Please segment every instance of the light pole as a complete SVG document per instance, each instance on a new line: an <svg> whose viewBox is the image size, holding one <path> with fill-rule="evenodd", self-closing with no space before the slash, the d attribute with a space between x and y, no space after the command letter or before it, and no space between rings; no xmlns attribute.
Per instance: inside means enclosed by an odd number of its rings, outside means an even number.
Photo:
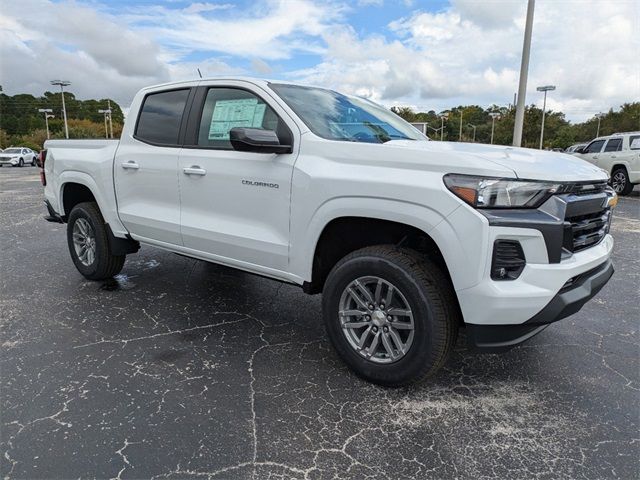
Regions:
<svg viewBox="0 0 640 480"><path fill-rule="evenodd" d="M440 115L441 121L441 141L443 141L444 126L444 122L447 118L448 120L448 113L443 113L445 114Z"/></svg>
<svg viewBox="0 0 640 480"><path fill-rule="evenodd" d="M495 121L500 117L500 114L497 112L492 112L488 114L490 115L492 119L492 123L491 136L490 144L493 144L494 138Z"/></svg>
<svg viewBox="0 0 640 480"><path fill-rule="evenodd" d="M541 150L543 147L543 142L544 130L546 110L546 104L547 92L555 90L557 88L553 85L548 85L544 86L537 87L537 91L544 92L544 97L542 113L542 120L541 127L540 140L539 149Z"/></svg>
<svg viewBox="0 0 640 480"><path fill-rule="evenodd" d="M50 139L50 135L48 123L48 119L53 117L55 116L50 113L52 113L52 109L38 109L38 112L43 113L44 113L45 122L47 135L47 139Z"/></svg>
<svg viewBox="0 0 640 480"><path fill-rule="evenodd" d="M111 111L110 109L102 109L97 111L100 113L104 114L105 135L105 138L109 139L109 134L107 126L107 118L110 117Z"/></svg>
<svg viewBox="0 0 640 480"><path fill-rule="evenodd" d="M64 87L70 85L71 83L70 81L62 80L54 80L50 82L53 85L57 85L61 87L62 105L64 122L65 130L65 136L68 140L69 137L66 110L64 94Z"/></svg>
<svg viewBox="0 0 640 480"><path fill-rule="evenodd" d="M463 115L464 109L461 109L460 112L460 120L459 137L459 141L462 141L462 131L463 119Z"/></svg>
<svg viewBox="0 0 640 480"><path fill-rule="evenodd" d="M110 100L108 100L108 106L109 114L108 121L109 119L110 138L113 139L113 135L112 116L112 112L110 102Z"/></svg>
<svg viewBox="0 0 640 480"><path fill-rule="evenodd" d="M469 123L466 125L472 128L473 128L473 137L472 142L475 143L476 130L476 126L470 123Z"/></svg>
<svg viewBox="0 0 640 480"><path fill-rule="evenodd" d="M530 52L534 10L535 6L535 0L528 0L522 57L521 64L515 121L513 139L513 146L521 146L525 106L526 89Z"/></svg>
<svg viewBox="0 0 640 480"><path fill-rule="evenodd" d="M599 137L599 132L600 128L601 118L605 115L601 112L595 115L598 120L597 129L596 138Z"/></svg>

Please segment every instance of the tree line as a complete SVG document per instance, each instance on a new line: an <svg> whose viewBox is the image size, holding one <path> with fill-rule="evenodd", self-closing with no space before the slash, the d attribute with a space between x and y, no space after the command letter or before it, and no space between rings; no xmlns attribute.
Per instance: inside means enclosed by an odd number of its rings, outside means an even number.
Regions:
<svg viewBox="0 0 640 480"><path fill-rule="evenodd" d="M28 94L19 94L11 96L3 94L0 87L0 148L5 148L9 146L24 146L37 150L41 149L43 144L47 137L44 113L39 112L38 109L51 109L54 117L48 119L49 129L51 138L65 138L61 93L48 91L39 97ZM105 138L104 114L97 111L107 109L110 104L114 138L119 138L124 120L124 115L119 105L113 99L100 99L78 100L72 92L65 92L64 95L70 138Z"/></svg>
<svg viewBox="0 0 640 480"><path fill-rule="evenodd" d="M442 136L444 141L460 141L460 120L462 116L462 141L472 141L475 127L475 141L481 143L491 143L492 113L499 114L495 121L493 144L511 145L515 120L515 108L494 105L486 109L476 105L459 106L443 112L430 111L426 112L414 112L410 107L392 107L391 110L409 122L419 123L428 122L428 136L435 140L441 139L442 116L447 115ZM543 148L564 148L577 143L587 143L598 135L602 136L624 131L640 131L640 102L622 104L618 110L611 109L600 116L600 125L598 133L598 117L595 116L582 123L571 123L565 119L565 114L561 112L546 111ZM542 115L542 110L534 105L526 106L524 119L522 147L539 148Z"/></svg>
<svg viewBox="0 0 640 480"><path fill-rule="evenodd" d="M441 137L442 115L446 114L442 136L444 141L473 141L474 130L471 125L475 126L475 143L491 143L492 113L498 113L495 123L493 144L511 145L515 118L515 108L495 105L485 108L475 105L460 106L442 112L414 112L410 107L392 107L391 110L409 122L429 123L427 135L438 141ZM0 148L11 146L26 146L38 151L47 138L44 115L37 109L52 109L54 118L49 119L50 138L64 138L61 93L48 91L39 97L27 94L5 95L0 88ZM105 138L104 117L99 111L111 106L114 138L119 138L125 118L120 107L114 100L106 99L78 100L72 92L64 92L70 138ZM565 148L573 144L587 142L594 138L598 132L598 118L595 116L582 123L570 123L562 112L547 111L545 118L544 148ZM607 135L615 132L640 130L640 102L624 103L618 110L611 109L600 117L599 135ZM534 105L526 106L522 143L523 147L538 148L541 124L542 110ZM460 126L462 116L462 134Z"/></svg>

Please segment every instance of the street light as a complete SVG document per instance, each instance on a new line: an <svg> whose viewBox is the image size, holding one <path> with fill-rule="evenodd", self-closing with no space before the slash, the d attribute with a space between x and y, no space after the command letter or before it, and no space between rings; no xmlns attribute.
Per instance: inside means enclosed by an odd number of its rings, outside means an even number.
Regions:
<svg viewBox="0 0 640 480"><path fill-rule="evenodd" d="M101 109L97 112L104 114L105 135L105 138L109 139L109 133L107 127L107 119L110 118L111 114L111 110L109 109Z"/></svg>
<svg viewBox="0 0 640 480"><path fill-rule="evenodd" d="M547 92L555 90L557 88L553 85L547 85L543 86L537 87L537 91L544 92L543 110L542 115L542 120L540 138L540 142L539 149L543 149L543 141L544 129L546 109L546 102Z"/></svg>
<svg viewBox="0 0 640 480"><path fill-rule="evenodd" d="M50 118L54 118L54 115L50 114L52 113L52 109L38 109L39 114L40 113L44 113L45 122L47 135L47 139L50 139L50 135L48 123L48 119Z"/></svg>
<svg viewBox="0 0 640 480"><path fill-rule="evenodd" d="M535 0L528 0L524 37L519 83L515 121L514 125L513 146L521 147L525 105L526 89L530 52L534 10L535 6Z"/></svg>
<svg viewBox="0 0 640 480"><path fill-rule="evenodd" d="M473 128L473 137L472 142L475 143L476 130L476 126L470 123L468 123L467 126Z"/></svg>
<svg viewBox="0 0 640 480"><path fill-rule="evenodd" d="M493 144L494 136L495 120L500 118L500 113L496 112L492 112L488 114L492 117L491 142L490 140L490 143Z"/></svg>
<svg viewBox="0 0 640 480"><path fill-rule="evenodd" d="M447 118L448 119L449 114L448 113L444 113L440 115L441 121L441 141L443 141L444 126L444 122Z"/></svg>
<svg viewBox="0 0 640 480"><path fill-rule="evenodd" d="M597 129L596 138L599 137L600 124L601 120L601 119L604 115L605 114L601 112L595 115L595 116L598 120Z"/></svg>
<svg viewBox="0 0 640 480"><path fill-rule="evenodd" d="M66 110L64 94L64 87L70 85L71 83L70 81L62 80L52 80L50 83L53 85L57 85L61 87L62 105L64 122L65 130L65 136L68 140L69 137Z"/></svg>

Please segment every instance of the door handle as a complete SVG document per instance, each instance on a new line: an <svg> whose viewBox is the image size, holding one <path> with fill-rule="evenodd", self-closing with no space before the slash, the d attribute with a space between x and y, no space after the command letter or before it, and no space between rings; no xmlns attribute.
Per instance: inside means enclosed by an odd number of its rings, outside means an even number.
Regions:
<svg viewBox="0 0 640 480"><path fill-rule="evenodd" d="M611 158L617 158L617 156L615 155L611 155Z"/></svg>
<svg viewBox="0 0 640 480"><path fill-rule="evenodd" d="M206 170L203 169L196 165L192 166L183 168L183 170L184 174L189 175L197 175L202 176L206 175Z"/></svg>
<svg viewBox="0 0 640 480"><path fill-rule="evenodd" d="M137 170L140 168L138 164L133 161L129 161L127 162L121 164L121 165L123 169L128 169Z"/></svg>

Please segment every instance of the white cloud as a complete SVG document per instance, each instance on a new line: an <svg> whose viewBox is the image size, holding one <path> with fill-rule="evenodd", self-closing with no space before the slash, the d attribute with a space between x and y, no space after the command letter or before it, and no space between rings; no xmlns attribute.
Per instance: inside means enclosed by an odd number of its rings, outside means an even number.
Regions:
<svg viewBox="0 0 640 480"><path fill-rule="evenodd" d="M398 37L358 36L353 29L342 27L340 31L325 37L327 49L322 62L314 68L293 72L293 77L355 93L359 91L386 104L403 104L438 110L461 104L505 104L513 101L513 93L517 90L524 26L525 2L453 0L449 8L436 13L417 11L408 17L391 21L388 28ZM555 84L558 89L549 96L548 106L565 111L569 119L582 120L597 112L640 98L640 36L637 31L640 20L640 12L635 1L585 1L579 2L537 1L534 20L533 39L528 86L527 103L542 103L541 95L534 90L540 84Z"/></svg>
<svg viewBox="0 0 640 480"><path fill-rule="evenodd" d="M490 0L451 0L447 7L435 12L417 10L403 18L389 18L388 27L374 34L366 33L366 10L382 0L360 0L368 5L347 7L338 0L319 2L312 0L263 0L241 11L230 2L195 2L183 8L170 3L110 11L107 4L69 0L0 0L0 82L7 93L29 92L37 95L50 88L49 78L65 78L73 81L72 90L82 98L111 96L126 106L137 89L149 84L197 77L197 67L206 75L254 73L271 76L274 64L279 75L363 95L388 104L403 104L438 110L461 104L507 104L517 89L526 1ZM536 5L527 102L541 104L542 96L535 91L536 85L553 84L558 88L547 98L550 108L564 110L570 119L581 120L599 111L640 98L640 11L635 0L563 2L555 0L539 0ZM284 72L282 65L299 54L317 56L317 63L310 67ZM351 26L345 21L351 13L361 23Z"/></svg>

